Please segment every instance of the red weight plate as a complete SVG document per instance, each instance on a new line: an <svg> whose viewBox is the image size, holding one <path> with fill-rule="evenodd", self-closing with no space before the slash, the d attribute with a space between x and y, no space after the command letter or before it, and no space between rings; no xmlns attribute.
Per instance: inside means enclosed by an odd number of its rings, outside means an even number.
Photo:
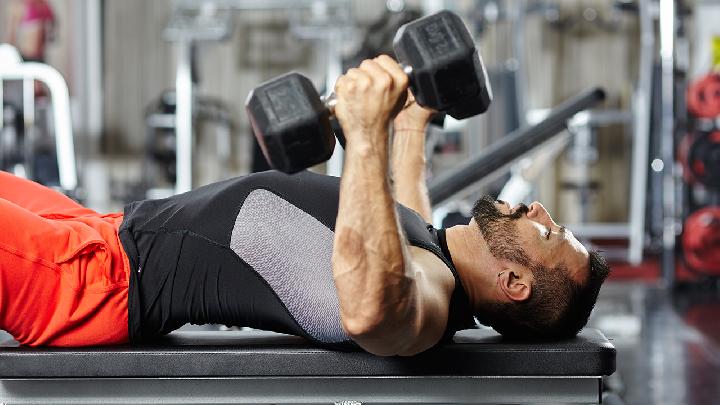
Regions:
<svg viewBox="0 0 720 405"><path fill-rule="evenodd" d="M693 213L686 219L682 237L683 250L686 262L694 270L713 275L720 275L720 207L713 206L703 208Z"/></svg>

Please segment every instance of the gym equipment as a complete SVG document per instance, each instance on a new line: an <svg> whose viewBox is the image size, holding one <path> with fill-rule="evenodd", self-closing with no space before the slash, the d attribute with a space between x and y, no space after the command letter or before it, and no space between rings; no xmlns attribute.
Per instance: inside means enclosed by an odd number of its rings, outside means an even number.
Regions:
<svg viewBox="0 0 720 405"><path fill-rule="evenodd" d="M710 275L720 275L720 207L716 206L710 206L699 209L693 213L686 219L682 236L682 243L684 256L686 264L693 270Z"/></svg>
<svg viewBox="0 0 720 405"><path fill-rule="evenodd" d="M683 174L686 181L691 184L700 183L709 188L720 189L720 131L705 132L697 131L686 135L681 142L678 149L679 154L678 158L684 167Z"/></svg>
<svg viewBox="0 0 720 405"><path fill-rule="evenodd" d="M438 205L463 190L509 164L516 159L555 136L566 128L568 120L578 113L604 100L605 92L600 88L594 88L564 102L552 110L545 119L533 126L522 128L510 134L489 146L483 154L459 164L456 168L438 176L429 186L430 201L434 205Z"/></svg>
<svg viewBox="0 0 720 405"><path fill-rule="evenodd" d="M686 99L688 111L695 116L701 118L714 118L720 115L720 74L716 73L710 73L693 82L688 86Z"/></svg>
<svg viewBox="0 0 720 405"><path fill-rule="evenodd" d="M2 127L0 127L0 170L7 171L12 171L14 166L23 161L23 156L20 138L24 126L20 112L11 104L4 103L2 106Z"/></svg>
<svg viewBox="0 0 720 405"><path fill-rule="evenodd" d="M175 86L176 97L175 132L176 145L175 194L182 193L193 189L193 119L195 115L195 87L198 77L196 58L197 48L201 42L218 42L223 41L231 37L234 27L232 15L225 9L220 9L212 2L201 2L197 4L178 2L165 28L164 33L165 38L176 43L177 55Z"/></svg>
<svg viewBox="0 0 720 405"><path fill-rule="evenodd" d="M343 60L343 70L348 70L349 68L356 67L365 59L371 59L383 54L389 55L393 53L392 43L397 31L404 25L422 17L423 13L418 9L406 6L400 10L391 10L387 8L379 18L368 26L363 32L363 39L361 44L357 51L352 55Z"/></svg>
<svg viewBox="0 0 720 405"><path fill-rule="evenodd" d="M492 96L483 64L468 31L458 16L448 11L442 11L404 25L397 33L394 42L394 47L397 58L410 78L410 88L419 104L449 114L458 120L485 112L489 106ZM328 159L334 150L335 140L329 121L334 109L335 99L333 95L321 98L309 79L297 73L292 72L264 83L249 93L246 103L246 109L260 146L272 167L287 173L293 173Z"/></svg>
<svg viewBox="0 0 720 405"><path fill-rule="evenodd" d="M49 89L53 122L49 125L54 130L55 150L60 189L67 193L75 192L78 184L71 118L68 87L62 75L54 68L45 64L33 62L23 62L15 48L7 44L0 44L0 105L3 105L3 90L2 81L22 81L23 89L23 122L26 133L31 132L36 124L35 110L34 81L42 82ZM0 130L4 127L2 119L4 114L0 118Z"/></svg>
<svg viewBox="0 0 720 405"><path fill-rule="evenodd" d="M166 197L174 194L177 172L177 156L176 115L177 99L175 90L166 90L146 108L145 118L146 130L146 152L143 164L143 177L137 195L130 196L130 201L137 199ZM211 166L217 174L209 179L218 178L219 173L231 165L232 139L235 125L232 120L231 108L221 99L194 94L193 99L193 122L194 131L193 150L203 138L214 137L216 150L212 164L205 164L206 173ZM197 173L193 178L194 183L204 183L208 181L198 181ZM182 164L191 164L194 162L186 162Z"/></svg>
<svg viewBox="0 0 720 405"><path fill-rule="evenodd" d="M142 345L81 348L50 348L0 347L0 402L17 404L32 403L115 404L160 403L364 403L600 403L602 376L615 372L615 348L598 330L586 329L573 339L558 342L520 343L506 341L488 328L459 331L452 342L413 357L379 357L363 352L336 352L314 347L298 337L258 331L204 332L174 332L156 343Z"/></svg>

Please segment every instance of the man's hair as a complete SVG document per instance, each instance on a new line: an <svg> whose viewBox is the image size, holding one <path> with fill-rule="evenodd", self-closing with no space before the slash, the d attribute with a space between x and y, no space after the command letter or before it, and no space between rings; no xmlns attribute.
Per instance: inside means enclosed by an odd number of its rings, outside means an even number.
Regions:
<svg viewBox="0 0 720 405"><path fill-rule="evenodd" d="M482 310L475 315L483 324L490 326L505 337L512 339L560 339L573 337L585 326L596 301L602 284L609 274L610 270L606 261L597 251L589 250L588 277L582 285L570 278L565 263L551 269L538 263L530 263L534 278L530 297L525 301L506 303L491 303L483 306Z"/></svg>

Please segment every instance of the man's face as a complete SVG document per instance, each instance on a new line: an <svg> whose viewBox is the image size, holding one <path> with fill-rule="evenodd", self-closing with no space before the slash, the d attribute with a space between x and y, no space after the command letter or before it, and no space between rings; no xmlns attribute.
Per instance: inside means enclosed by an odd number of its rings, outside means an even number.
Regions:
<svg viewBox="0 0 720 405"><path fill-rule="evenodd" d="M485 195L477 201L473 209L473 218L479 226L493 256L530 267L532 263L539 263L551 269L563 263L569 272L569 276L582 285L587 276L588 251L574 236L571 232L555 223L543 206L539 202L534 202L528 206L522 204L512 207L506 202L494 200Z"/></svg>

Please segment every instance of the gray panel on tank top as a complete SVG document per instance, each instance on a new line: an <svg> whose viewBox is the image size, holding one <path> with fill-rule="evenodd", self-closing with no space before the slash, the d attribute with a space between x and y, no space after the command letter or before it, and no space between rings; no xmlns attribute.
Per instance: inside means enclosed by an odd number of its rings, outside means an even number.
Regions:
<svg viewBox="0 0 720 405"><path fill-rule="evenodd" d="M308 334L323 342L333 343L350 340L341 327L339 304L333 279L331 263L334 234L331 230L309 214L268 190L259 189L251 192L245 200L236 219L232 233L230 246L237 255L254 269L269 284L297 322Z"/></svg>

